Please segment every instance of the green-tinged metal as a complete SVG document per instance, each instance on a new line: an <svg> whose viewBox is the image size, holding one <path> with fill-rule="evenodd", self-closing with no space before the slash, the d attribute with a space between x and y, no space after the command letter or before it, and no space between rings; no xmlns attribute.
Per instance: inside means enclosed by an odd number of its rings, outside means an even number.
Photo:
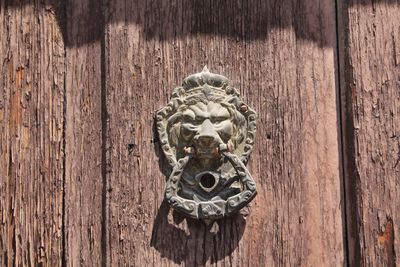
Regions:
<svg viewBox="0 0 400 267"><path fill-rule="evenodd" d="M172 170L166 183L165 196L169 204L175 209L190 217L210 221L232 214L248 204L256 194L256 188L253 178L245 166L251 152L254 141L256 129L256 113L242 101L237 90L229 85L228 79L224 76L212 73L205 67L202 72L188 76L183 82L181 86L174 89L170 102L163 108L157 112L157 127L162 149Z"/></svg>

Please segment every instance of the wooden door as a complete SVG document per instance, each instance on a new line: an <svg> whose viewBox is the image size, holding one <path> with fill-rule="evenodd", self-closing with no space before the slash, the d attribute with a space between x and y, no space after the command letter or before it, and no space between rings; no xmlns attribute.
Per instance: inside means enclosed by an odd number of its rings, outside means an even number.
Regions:
<svg viewBox="0 0 400 267"><path fill-rule="evenodd" d="M11 1L0 0L0 266L331 266L397 266L399 253L400 189L400 133L399 40L400 33L399 2L395 0L355 1L192 0L110 1L79 0ZM247 103L257 112L257 138L248 166L258 186L258 196L238 214L207 225L174 212L164 200L165 177L161 170L164 162L154 121L155 112L167 103L173 90L187 75L201 71L206 64L211 71L228 77Z"/></svg>

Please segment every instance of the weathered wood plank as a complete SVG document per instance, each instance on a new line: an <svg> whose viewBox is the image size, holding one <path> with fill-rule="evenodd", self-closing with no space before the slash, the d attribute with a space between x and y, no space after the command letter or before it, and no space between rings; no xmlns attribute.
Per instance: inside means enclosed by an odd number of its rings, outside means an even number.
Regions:
<svg viewBox="0 0 400 267"><path fill-rule="evenodd" d="M102 161L101 112L101 44L102 22L101 6L98 1L90 0L68 0L66 6L67 27L66 70L66 170L65 206L65 260L67 266L101 266L102 256L101 240L102 236L102 180L101 165Z"/></svg>
<svg viewBox="0 0 400 267"><path fill-rule="evenodd" d="M400 18L400 1L349 1L348 5L343 4L340 8L341 36L340 41L341 81L342 101L344 109L343 116L345 167L349 249L350 266L395 266L400 264L395 255L400 255L400 145Z"/></svg>
<svg viewBox="0 0 400 267"><path fill-rule="evenodd" d="M167 266L171 265L266 266L340 266L344 262L338 145L335 69L335 15L333 3L327 0L279 1L176 1L108 1L107 56L107 90L108 132L107 177L110 188L109 197L110 224L109 259L111 266ZM258 112L258 136L249 166L258 186L259 193L247 214L219 221L212 229L208 229L203 223L174 216L163 200L165 179L158 166L160 152L153 126L154 111L166 104L174 86L179 85L186 75L199 71L205 66L232 79L234 85L239 87L245 100Z"/></svg>
<svg viewBox="0 0 400 267"><path fill-rule="evenodd" d="M63 133L64 117L64 44L55 13L56 5L50 1L32 2L25 1L16 3L7 1L0 1L0 153L0 266L60 266L62 258L62 193L64 169Z"/></svg>

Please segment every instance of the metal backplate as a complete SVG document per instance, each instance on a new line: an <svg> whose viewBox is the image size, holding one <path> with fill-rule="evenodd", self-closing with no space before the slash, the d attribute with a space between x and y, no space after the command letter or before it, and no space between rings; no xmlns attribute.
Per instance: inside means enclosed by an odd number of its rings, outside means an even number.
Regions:
<svg viewBox="0 0 400 267"><path fill-rule="evenodd" d="M243 103L237 90L230 86L227 78L221 75L210 73L205 66L202 72L191 75L184 79L182 86L175 88L170 101L167 106L157 112L157 127L163 151L172 170L166 185L166 200L174 208L193 218L212 220L231 214L246 205L256 195L256 189L254 181L245 165L250 155L254 141L256 129L256 113L249 107Z"/></svg>

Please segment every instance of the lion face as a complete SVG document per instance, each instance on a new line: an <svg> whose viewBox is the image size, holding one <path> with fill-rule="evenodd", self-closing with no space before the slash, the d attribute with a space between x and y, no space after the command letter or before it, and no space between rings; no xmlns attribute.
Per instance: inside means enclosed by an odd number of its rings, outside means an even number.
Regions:
<svg viewBox="0 0 400 267"><path fill-rule="evenodd" d="M189 106L182 114L181 128L180 129L182 138L188 143L192 143L196 150L196 154L198 158L212 158L216 156L218 151L217 150L219 144L228 142L234 133L234 129L230 114L227 108L223 107L221 104L209 101L207 104L201 102L194 105Z"/></svg>
<svg viewBox="0 0 400 267"><path fill-rule="evenodd" d="M170 135L173 144L177 147L181 149L188 146L194 147L196 152L197 159L208 159L220 157L218 150L219 144L226 144L230 142L235 145L239 141L244 124L244 118L235 108L224 105L219 102L211 101L206 102L198 102L191 105L187 105L180 113L180 118L176 124L171 128Z"/></svg>

